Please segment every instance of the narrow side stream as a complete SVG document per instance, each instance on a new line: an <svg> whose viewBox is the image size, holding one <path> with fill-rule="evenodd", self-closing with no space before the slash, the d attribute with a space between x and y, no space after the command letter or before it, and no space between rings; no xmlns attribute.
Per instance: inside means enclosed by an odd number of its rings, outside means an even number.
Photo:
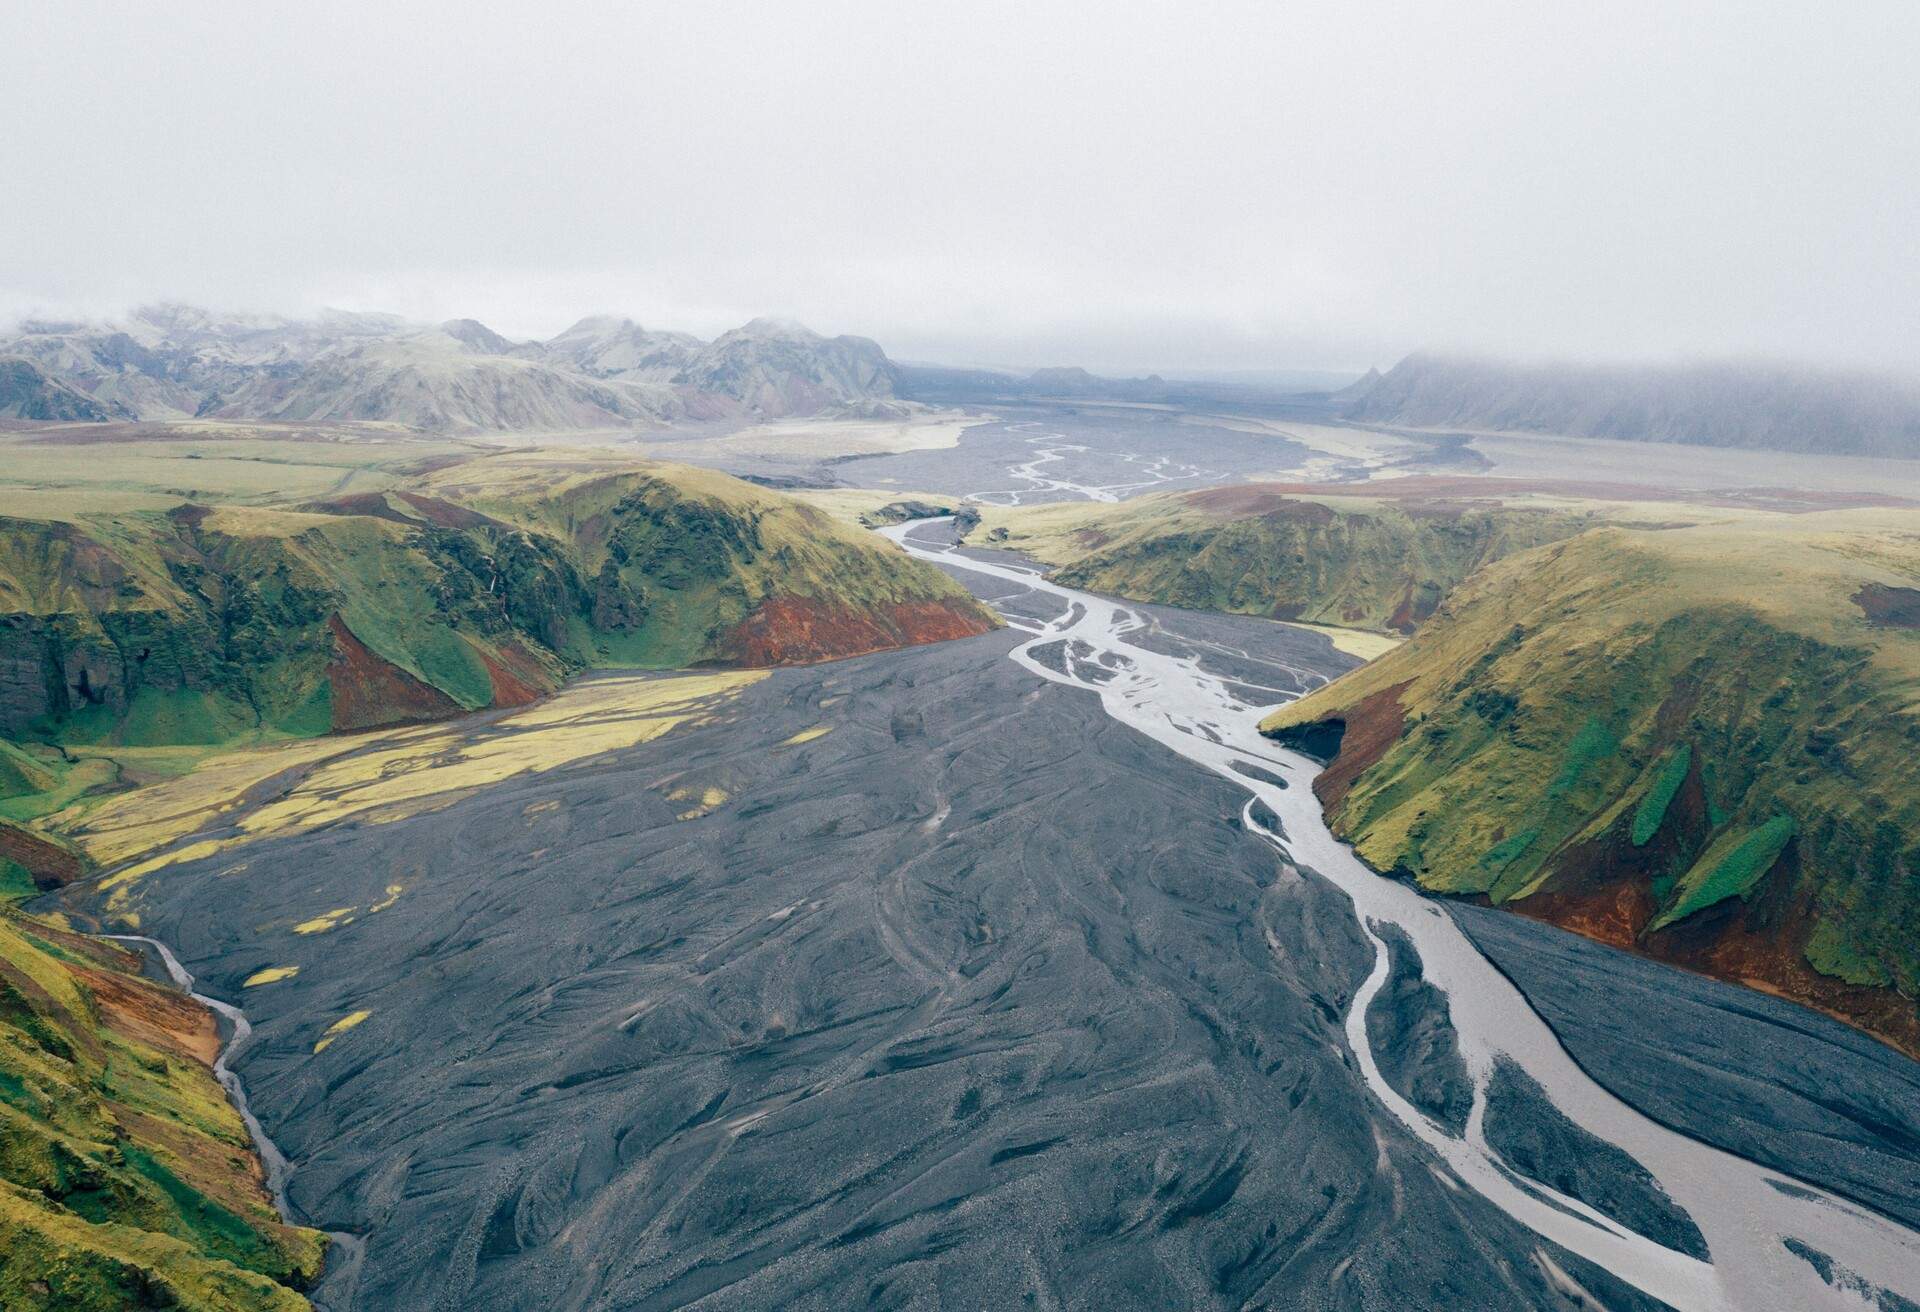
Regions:
<svg viewBox="0 0 1920 1312"><path fill-rule="evenodd" d="M226 1022L227 1032L213 1065L214 1074L243 1121L265 1174L267 1191L280 1218L290 1225L306 1224L293 1214L285 1189L292 1167L251 1110L242 1081L229 1065L251 1040L253 1026L239 1007L194 990L195 979L165 943L145 935L105 934L105 938L144 945L155 953L172 982L196 1001L209 1008ZM328 1231L329 1242L324 1280L351 1283L364 1255L364 1238L350 1233ZM316 1301L323 1312L326 1304Z"/></svg>

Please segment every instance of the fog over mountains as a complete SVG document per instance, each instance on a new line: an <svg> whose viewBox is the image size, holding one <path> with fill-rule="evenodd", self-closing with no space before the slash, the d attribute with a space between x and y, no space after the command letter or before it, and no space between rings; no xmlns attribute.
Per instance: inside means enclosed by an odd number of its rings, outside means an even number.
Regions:
<svg viewBox="0 0 1920 1312"><path fill-rule="evenodd" d="M876 343L859 337L826 338L792 322L760 318L708 342L682 333L654 332L621 317L586 318L550 341L514 342L469 318L424 327L387 315L333 312L310 319L223 315L176 304L143 308L113 323L29 321L0 342L0 417L94 421L200 418L395 422L430 431L524 431L646 426L692 420L750 420L825 413L877 416L896 412L897 371Z"/></svg>
<svg viewBox="0 0 1920 1312"><path fill-rule="evenodd" d="M1340 393L1344 417L1357 421L1418 427L1531 432L1581 437L1820 453L1920 457L1920 383L1890 376L1817 371L1778 365L1725 363L1660 366L1520 364L1421 353L1407 357L1386 374Z"/></svg>
<svg viewBox="0 0 1920 1312"><path fill-rule="evenodd" d="M1920 384L1896 377L1749 363L1622 365L1518 363L1421 352L1331 393L1273 382L1101 377L1078 367L1046 367L1028 373L896 363L871 338L825 337L789 320L759 318L709 341L613 316L586 317L548 341L515 341L470 318L423 326L385 314L326 312L309 319L223 314L170 303L136 310L119 322L28 321L0 339L0 419L55 421L176 421L187 418L389 422L433 432L529 432L751 422L797 416L893 417L915 401L941 405L1113 401L1238 409L1395 427L1513 432L1830 454L1920 457Z"/></svg>

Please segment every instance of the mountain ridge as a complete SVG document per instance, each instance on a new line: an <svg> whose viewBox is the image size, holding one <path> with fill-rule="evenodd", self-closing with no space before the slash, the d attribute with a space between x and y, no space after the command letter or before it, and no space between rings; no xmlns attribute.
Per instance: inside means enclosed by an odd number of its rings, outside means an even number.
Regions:
<svg viewBox="0 0 1920 1312"><path fill-rule="evenodd" d="M514 341L470 317L424 326L387 315L329 311L308 319L222 314L190 306L167 304L139 308L118 322L27 320L0 340L0 417L77 422L178 420L192 418L395 422L426 431L456 433L654 427L690 421L752 421L814 415L894 417L902 413L899 370L875 342L858 336L825 337L789 320L757 319L707 342L684 333L648 331L626 318L590 315L547 341Z"/></svg>

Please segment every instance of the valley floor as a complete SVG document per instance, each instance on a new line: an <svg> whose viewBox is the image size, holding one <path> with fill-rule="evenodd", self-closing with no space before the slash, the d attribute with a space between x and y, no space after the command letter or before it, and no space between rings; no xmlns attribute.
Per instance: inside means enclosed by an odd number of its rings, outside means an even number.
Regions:
<svg viewBox="0 0 1920 1312"><path fill-rule="evenodd" d="M495 779L433 807L270 834L145 876L131 897L145 931L172 943L205 992L244 1004L256 1034L238 1066L265 1126L293 1163L290 1200L312 1222L365 1237L362 1261L337 1265L315 1300L329 1309L937 1306L1216 1307L1659 1307L1464 1187L1356 1070L1346 1018L1376 959L1346 895L1308 869L1293 870L1242 819L1248 793L1109 718L1095 697L1044 681L1006 658L1028 635L1007 632L770 675L737 688L667 735ZM1653 1118L1914 1224L1920 1067L1815 1016L1590 945L1545 926L1454 909L1479 944L1536 1002L1582 1067ZM1320 635L1254 620L1144 608L1134 647L1198 660L1253 702L1295 695L1352 664ZM1683 1249L1698 1235L1643 1173L1580 1140L1537 1094L1514 1087L1487 1132L1525 1161L1527 1142L1558 1147L1579 1178L1550 1182ZM1364 1017L1380 1066L1443 1119L1453 1102L1445 1018L1413 969ZM1017 624L1059 619L1069 603L969 571L960 576ZM1032 658L1082 670L1092 656L1063 641ZM1775 1255L1799 1284L1822 1290L1811 1258ZM62 902L77 917L99 910L96 891L73 887Z"/></svg>

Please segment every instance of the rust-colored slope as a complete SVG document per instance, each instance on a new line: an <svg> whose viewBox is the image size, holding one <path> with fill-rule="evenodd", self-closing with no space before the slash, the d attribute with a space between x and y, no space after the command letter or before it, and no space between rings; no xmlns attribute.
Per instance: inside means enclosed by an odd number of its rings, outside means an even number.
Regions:
<svg viewBox="0 0 1920 1312"><path fill-rule="evenodd" d="M332 696L331 729L339 731L445 718L461 713L462 708L452 698L371 651L354 636L337 613L327 620L336 648L326 670Z"/></svg>
<svg viewBox="0 0 1920 1312"><path fill-rule="evenodd" d="M718 646L721 659L727 663L753 667L807 663L977 635L989 631L992 624L976 609L938 599L886 603L860 609L819 599L788 596L764 600L739 624L721 638Z"/></svg>
<svg viewBox="0 0 1920 1312"><path fill-rule="evenodd" d="M8 860L26 870L41 888L50 888L69 883L87 873L87 863L72 849L12 823L0 820L0 859Z"/></svg>

